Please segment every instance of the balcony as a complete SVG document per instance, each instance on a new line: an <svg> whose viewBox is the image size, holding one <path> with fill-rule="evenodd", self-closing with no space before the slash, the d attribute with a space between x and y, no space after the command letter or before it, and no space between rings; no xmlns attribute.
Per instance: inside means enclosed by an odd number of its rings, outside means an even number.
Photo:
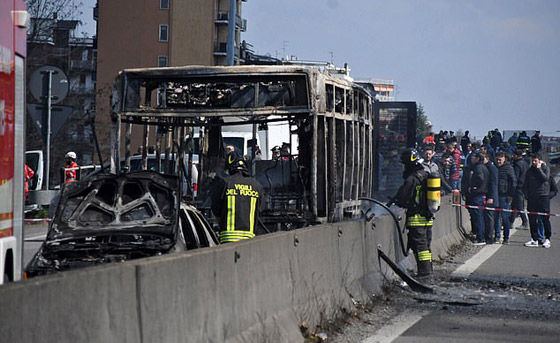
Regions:
<svg viewBox="0 0 560 343"><path fill-rule="evenodd" d="M242 32L246 32L247 24L247 20L242 18L238 16L236 18L236 27Z"/></svg>
<svg viewBox="0 0 560 343"><path fill-rule="evenodd" d="M226 11L217 11L215 22L217 24L228 24L228 12Z"/></svg>
<svg viewBox="0 0 560 343"><path fill-rule="evenodd" d="M72 87L70 90L71 93L75 95L89 95L93 96L95 95L94 88L93 84L88 86L81 84L80 85Z"/></svg>
<svg viewBox="0 0 560 343"><path fill-rule="evenodd" d="M214 42L214 51L213 55L216 56L222 56L226 57L227 55L227 43L218 42ZM240 48L236 46L234 52L234 59L239 60L241 54L241 50Z"/></svg>
<svg viewBox="0 0 560 343"><path fill-rule="evenodd" d="M225 42L215 42L214 45L214 56L226 56L227 52L227 43Z"/></svg>
<svg viewBox="0 0 560 343"><path fill-rule="evenodd" d="M217 11L215 22L215 24L226 25L229 23L229 12L225 11ZM236 28L237 28L242 32L246 32L247 25L247 21L246 19L242 19L240 16L236 16Z"/></svg>
<svg viewBox="0 0 560 343"><path fill-rule="evenodd" d="M88 60L71 60L70 63L70 71L95 71L95 65L94 61Z"/></svg>

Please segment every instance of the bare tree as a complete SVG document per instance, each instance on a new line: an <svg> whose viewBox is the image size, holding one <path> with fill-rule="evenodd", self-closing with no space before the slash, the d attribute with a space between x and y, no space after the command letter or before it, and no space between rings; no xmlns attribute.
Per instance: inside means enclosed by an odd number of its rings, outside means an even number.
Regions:
<svg viewBox="0 0 560 343"><path fill-rule="evenodd" d="M55 37L55 30L62 21L75 21L75 23L80 24L79 17L83 14L80 10L82 3L77 0L26 0L27 8L31 21L27 34L27 39L28 43L27 47L28 65L43 64L49 59L53 57L53 51L46 45L54 43Z"/></svg>
<svg viewBox="0 0 560 343"><path fill-rule="evenodd" d="M82 5L82 3L75 0L26 0L27 8L29 14L32 21L28 35L28 40L32 41L51 36L52 34L53 25L55 25L57 20L76 20L80 17L82 13L79 9Z"/></svg>

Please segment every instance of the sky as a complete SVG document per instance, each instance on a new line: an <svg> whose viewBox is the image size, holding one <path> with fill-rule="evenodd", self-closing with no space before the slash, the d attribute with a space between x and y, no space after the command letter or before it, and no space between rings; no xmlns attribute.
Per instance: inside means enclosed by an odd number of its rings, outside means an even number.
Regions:
<svg viewBox="0 0 560 343"><path fill-rule="evenodd" d="M395 96L397 101L414 101L422 105L435 130L470 131L472 135L480 137L489 130L539 130L546 135L560 136L560 14L560 0L281 0L250 0L243 2L242 15L247 21L247 30L241 38L251 44L256 53L281 58L292 54L301 60L331 61L341 67L347 62L354 78L380 78L393 79L396 86ZM81 0L84 26L78 31L95 32L95 24L91 18L95 0Z"/></svg>
<svg viewBox="0 0 560 343"><path fill-rule="evenodd" d="M81 12L77 19L79 19L83 24L78 28L77 33L80 37L82 32L87 34L87 36L91 36L95 35L96 29L96 23L93 19L93 10L98 0L75 0L76 3L81 4L79 7L79 12Z"/></svg>
<svg viewBox="0 0 560 343"><path fill-rule="evenodd" d="M247 32L242 34L242 39L253 45L255 53L277 57L293 55L302 60L333 61L338 67L348 63L353 78L382 78L393 79L396 85L396 101L415 101L422 105L435 130L470 130L471 134L478 137L495 128L502 130L539 129L546 135L560 135L560 10L560 0L287 0L250 0L243 3L242 15L247 21Z"/></svg>

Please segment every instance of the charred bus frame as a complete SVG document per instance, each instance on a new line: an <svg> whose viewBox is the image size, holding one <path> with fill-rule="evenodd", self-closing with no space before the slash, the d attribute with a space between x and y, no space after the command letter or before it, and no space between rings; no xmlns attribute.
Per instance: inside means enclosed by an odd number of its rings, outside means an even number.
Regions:
<svg viewBox="0 0 560 343"><path fill-rule="evenodd" d="M125 166L130 166L132 125L142 125L142 158L146 161L150 127L156 127L155 150L158 167L161 162L159 156L165 151L166 160L171 156L190 156L190 158L175 158L175 168L168 168L169 161L164 164L166 173L182 175L189 173L191 169L182 167L181 163L192 163L194 139L199 138L201 150L199 156L199 192L196 201L200 207L207 206L211 177L222 170L224 151L221 136L221 126L252 124L254 139L258 128L266 131L268 123L283 122L289 124L290 136L297 137L298 151L284 160L252 160L252 171L264 186L266 199L262 220L267 224L274 224L278 230L318 223L354 219L360 217L360 196L371 196L373 187L374 94L346 77L340 77L315 68L296 66L256 66L212 67L190 66L185 67L130 69L121 71L117 78L112 96L112 119L114 124L111 159L112 172L119 172L121 151L125 151ZM199 130L196 138L195 127Z"/></svg>

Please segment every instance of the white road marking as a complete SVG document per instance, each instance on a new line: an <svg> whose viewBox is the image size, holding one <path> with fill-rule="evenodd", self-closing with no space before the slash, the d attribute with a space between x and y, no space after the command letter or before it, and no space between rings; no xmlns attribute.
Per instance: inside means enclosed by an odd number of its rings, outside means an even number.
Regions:
<svg viewBox="0 0 560 343"><path fill-rule="evenodd" d="M37 240L39 239L44 240L46 237L46 233L43 234L34 236L27 237L26 236L24 240L26 241L31 240Z"/></svg>
<svg viewBox="0 0 560 343"><path fill-rule="evenodd" d="M391 324L383 327L377 331L375 335L369 337L362 341L362 343L389 343L399 337L407 330L414 325L424 317L429 312L406 312L399 315L395 318L391 320Z"/></svg>
<svg viewBox="0 0 560 343"><path fill-rule="evenodd" d="M383 327L375 333L376 334L365 339L360 343L389 343L402 335L407 330L429 313L427 312L406 312L399 315L391 321L391 324ZM475 255L458 268L451 274L454 276L467 277L474 272L477 268L494 254L503 245L499 244L492 244L485 246ZM511 224L510 234L510 238L515 234L517 230L513 228L518 224L519 217L515 222L516 223Z"/></svg>
<svg viewBox="0 0 560 343"><path fill-rule="evenodd" d="M500 248L500 244L493 244L491 245L486 245L475 255L458 268L451 274L454 276L463 277L467 277L471 274L481 265L488 259Z"/></svg>
<svg viewBox="0 0 560 343"><path fill-rule="evenodd" d="M453 273L452 271L452 276L459 277L468 277L497 251L504 245L500 244L492 244L485 246L475 255L468 260L462 265L457 268ZM514 235L517 230L513 228L514 224L512 224L510 231L510 237Z"/></svg>

